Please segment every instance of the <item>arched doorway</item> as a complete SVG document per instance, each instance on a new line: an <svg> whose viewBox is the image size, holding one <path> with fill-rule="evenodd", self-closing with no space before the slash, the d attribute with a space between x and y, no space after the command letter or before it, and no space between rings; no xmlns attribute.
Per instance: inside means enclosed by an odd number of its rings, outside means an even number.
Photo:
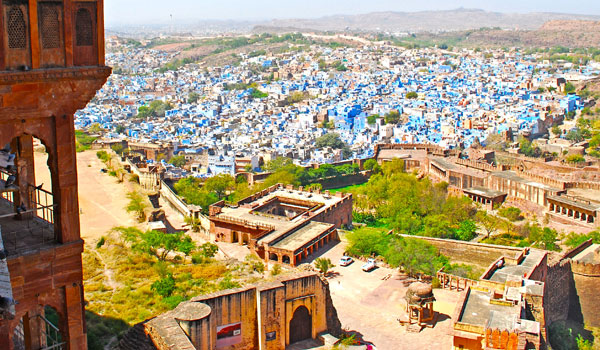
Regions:
<svg viewBox="0 0 600 350"><path fill-rule="evenodd" d="M312 338L312 317L310 314L308 309L304 306L301 306L296 309L292 318L289 325L290 333L290 344L292 344L303 340Z"/></svg>
<svg viewBox="0 0 600 350"><path fill-rule="evenodd" d="M238 242L239 238L238 237L238 233L237 231L233 231L232 234L232 238L231 243L235 243Z"/></svg>
<svg viewBox="0 0 600 350"><path fill-rule="evenodd" d="M291 264L290 257L286 255L285 254L282 258L282 262L286 264Z"/></svg>

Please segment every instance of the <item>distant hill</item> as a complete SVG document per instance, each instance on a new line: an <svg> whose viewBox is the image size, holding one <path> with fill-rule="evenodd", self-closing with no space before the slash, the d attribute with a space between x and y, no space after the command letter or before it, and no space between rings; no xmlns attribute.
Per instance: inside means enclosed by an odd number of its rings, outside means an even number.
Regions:
<svg viewBox="0 0 600 350"><path fill-rule="evenodd" d="M561 46L574 48L583 47L600 47L600 21L578 20L554 20L544 23L539 29L533 30L500 30L496 29L478 30L463 32L444 33L439 35L426 34L421 35L435 42L441 43L445 41L460 38L462 46L510 46L533 47L544 47Z"/></svg>
<svg viewBox="0 0 600 350"><path fill-rule="evenodd" d="M301 30L334 31L399 32L425 32L458 31L487 27L492 28L530 30L536 30L543 26L545 22L554 21L583 20L594 21L600 21L600 16L553 13L506 13L492 12L476 9L461 9L442 11L401 12L379 12L357 15L340 15L323 17L315 19L278 19L258 24L261 29L278 31L284 28L288 31L292 29Z"/></svg>

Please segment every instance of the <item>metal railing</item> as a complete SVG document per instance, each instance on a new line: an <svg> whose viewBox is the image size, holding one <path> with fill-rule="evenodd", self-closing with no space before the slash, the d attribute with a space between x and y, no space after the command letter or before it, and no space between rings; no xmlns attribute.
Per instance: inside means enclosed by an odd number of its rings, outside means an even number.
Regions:
<svg viewBox="0 0 600 350"><path fill-rule="evenodd" d="M54 201L52 193L41 188L28 184L28 189L29 197L30 201L36 209L36 216L41 219L49 223L54 224Z"/></svg>
<svg viewBox="0 0 600 350"><path fill-rule="evenodd" d="M40 350L61 350L65 349L66 342L63 342L61 333L59 329L47 319L43 316L39 315L40 319L44 322L41 344L46 344Z"/></svg>
<svg viewBox="0 0 600 350"><path fill-rule="evenodd" d="M27 188L30 206L37 217L51 224L54 224L54 207L56 206L54 203L53 194L50 192L41 188L28 183ZM11 203L14 203L14 192L5 191L1 193L1 197ZM0 180L6 181L10 174L4 170L0 170Z"/></svg>

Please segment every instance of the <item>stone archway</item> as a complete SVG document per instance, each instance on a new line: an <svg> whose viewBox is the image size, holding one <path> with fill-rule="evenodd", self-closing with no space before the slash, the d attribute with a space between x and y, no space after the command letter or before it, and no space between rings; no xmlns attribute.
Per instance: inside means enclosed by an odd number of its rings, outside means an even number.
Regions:
<svg viewBox="0 0 600 350"><path fill-rule="evenodd" d="M290 338L290 344L292 344L303 340L312 338L312 317L308 309L304 306L299 306L295 311L289 325Z"/></svg>

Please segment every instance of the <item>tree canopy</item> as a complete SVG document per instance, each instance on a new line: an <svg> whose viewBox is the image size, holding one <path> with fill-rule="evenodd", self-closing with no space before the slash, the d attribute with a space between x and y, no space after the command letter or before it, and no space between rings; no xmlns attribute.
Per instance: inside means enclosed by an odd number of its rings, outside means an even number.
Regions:
<svg viewBox="0 0 600 350"><path fill-rule="evenodd" d="M401 159L383 164L381 173L372 175L367 184L354 191L354 203L355 217L372 224L389 227L399 233L445 238L470 239L473 226L465 221L473 218L476 212L472 203L468 198L448 195L446 183L434 184L428 179L417 179L416 175L404 173L404 163Z"/></svg>
<svg viewBox="0 0 600 350"><path fill-rule="evenodd" d="M315 146L318 150L326 147L330 147L334 149L342 149L344 160L352 155L350 148L345 142L341 140L339 133L328 133L323 135L316 139Z"/></svg>

